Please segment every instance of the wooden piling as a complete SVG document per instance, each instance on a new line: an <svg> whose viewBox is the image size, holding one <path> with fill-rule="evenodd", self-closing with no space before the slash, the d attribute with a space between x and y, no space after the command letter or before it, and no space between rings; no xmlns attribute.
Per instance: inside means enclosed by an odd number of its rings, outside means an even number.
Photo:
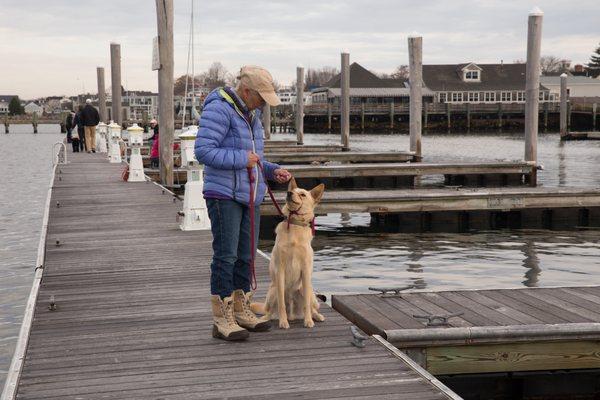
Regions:
<svg viewBox="0 0 600 400"><path fill-rule="evenodd" d="M32 117L32 119L33 133L36 134L38 133L38 117L37 112L33 112Z"/></svg>
<svg viewBox="0 0 600 400"><path fill-rule="evenodd" d="M394 101L392 100L390 104L390 129L393 130L394 128L394 122L395 114L394 105Z"/></svg>
<svg viewBox="0 0 600 400"><path fill-rule="evenodd" d="M418 36L412 36L408 38L409 58L409 65L410 105L409 117L410 123L410 150L420 157L422 155L421 146L422 122L422 37Z"/></svg>
<svg viewBox="0 0 600 400"><path fill-rule="evenodd" d="M567 95L568 97L567 90L567 75L564 73L560 75L560 137L563 138L567 135L567 104L568 100Z"/></svg>
<svg viewBox="0 0 600 400"><path fill-rule="evenodd" d="M107 114L105 85L104 68L102 67L97 67L97 73L98 95L98 101L100 121L106 123L108 122Z"/></svg>
<svg viewBox="0 0 600 400"><path fill-rule="evenodd" d="M503 125L503 107L502 103L498 103L498 112L497 110L498 118L498 127L499 131L502 131Z"/></svg>
<svg viewBox="0 0 600 400"><path fill-rule="evenodd" d="M466 103L466 112L467 128L467 132L469 132L471 128L471 118L470 103Z"/></svg>
<svg viewBox="0 0 600 400"><path fill-rule="evenodd" d="M363 102L361 98L361 132L364 133L365 129L365 105L364 100Z"/></svg>
<svg viewBox="0 0 600 400"><path fill-rule="evenodd" d="M265 105L262 110L262 122L264 130L264 138L268 140L271 139L271 108L269 104L265 104Z"/></svg>
<svg viewBox="0 0 600 400"><path fill-rule="evenodd" d="M429 104L425 103L423 105L423 130L426 131L427 131L428 127L428 105Z"/></svg>
<svg viewBox="0 0 600 400"><path fill-rule="evenodd" d="M569 100L567 103L567 131L570 131L572 124L572 105Z"/></svg>
<svg viewBox="0 0 600 400"><path fill-rule="evenodd" d="M546 132L548 128L549 109L549 104L548 102L544 102L543 104L544 114L544 132Z"/></svg>
<svg viewBox="0 0 600 400"><path fill-rule="evenodd" d="M331 103L328 102L327 105L327 121L328 133L331 133L332 127L332 108Z"/></svg>
<svg viewBox="0 0 600 400"><path fill-rule="evenodd" d="M349 94L350 90L349 63L349 53L341 53L341 78L340 87L341 87L340 108L341 141L342 148L345 152L350 149L349 143L350 113L350 98Z"/></svg>
<svg viewBox="0 0 600 400"><path fill-rule="evenodd" d="M296 106L295 125L297 140L297 145L303 145L303 139L304 131L303 133L304 105L303 99L304 85L304 67L297 67L296 95Z"/></svg>
<svg viewBox="0 0 600 400"><path fill-rule="evenodd" d="M122 100L121 89L121 57L120 44L114 43L110 43L111 63L111 84L112 108L111 106L112 114L112 119L116 124L122 125L122 117L121 104Z"/></svg>
<svg viewBox="0 0 600 400"><path fill-rule="evenodd" d="M174 73L173 40L173 0L156 0L157 20L157 26L159 49L160 68L158 72L159 102L159 111L160 177L162 183L169 187L173 187L173 151L174 129L174 109L173 105Z"/></svg>
<svg viewBox="0 0 600 400"><path fill-rule="evenodd" d="M447 126L447 131L450 132L451 130L451 112L450 105L449 103L445 103L446 108Z"/></svg>
<svg viewBox="0 0 600 400"><path fill-rule="evenodd" d="M526 85L525 122L525 161L537 162L537 145L539 102L540 53L541 47L543 12L536 7L529 15L528 20L528 36L527 51L526 74Z"/></svg>
<svg viewBox="0 0 600 400"><path fill-rule="evenodd" d="M9 121L8 114L5 114L4 119L4 120L5 134L9 134L9 128L10 124Z"/></svg>
<svg viewBox="0 0 600 400"><path fill-rule="evenodd" d="M597 116L597 103L593 103L592 108L592 116L593 120L592 123L592 131L595 131L596 129L597 124L596 120Z"/></svg>

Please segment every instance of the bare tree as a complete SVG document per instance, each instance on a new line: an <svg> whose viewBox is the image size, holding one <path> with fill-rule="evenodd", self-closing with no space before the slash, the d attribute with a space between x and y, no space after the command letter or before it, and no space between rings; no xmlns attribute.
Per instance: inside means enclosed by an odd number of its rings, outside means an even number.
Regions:
<svg viewBox="0 0 600 400"><path fill-rule="evenodd" d="M322 86L332 78L338 74L339 74L339 69L333 67L326 66L318 69L308 68L306 72L305 81L305 89L307 90L313 88ZM293 88L295 85L294 81Z"/></svg>
<svg viewBox="0 0 600 400"><path fill-rule="evenodd" d="M183 75L175 79L174 88L174 95L181 96L185 95L186 78L187 80L188 92L192 91L192 83L196 90L203 85L203 81L198 77L195 78L193 83L191 75Z"/></svg>
<svg viewBox="0 0 600 400"><path fill-rule="evenodd" d="M570 60L561 59L555 56L549 55L547 56L542 56L540 59L540 63L541 71L543 75L553 74L565 72L567 71L570 64Z"/></svg>
<svg viewBox="0 0 600 400"><path fill-rule="evenodd" d="M203 84L203 86L207 87L212 90L213 89L220 86L224 86L232 83L234 77L227 70L222 63L217 61L218 62L213 62L207 71L200 74L195 78L199 79Z"/></svg>
<svg viewBox="0 0 600 400"><path fill-rule="evenodd" d="M408 65L399 65L394 71L391 75L390 77L394 79L408 79L409 77L409 69Z"/></svg>

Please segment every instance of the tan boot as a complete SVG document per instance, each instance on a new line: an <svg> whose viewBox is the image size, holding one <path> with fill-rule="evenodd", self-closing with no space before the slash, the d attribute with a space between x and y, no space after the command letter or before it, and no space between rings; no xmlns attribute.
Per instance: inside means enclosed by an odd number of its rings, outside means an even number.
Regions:
<svg viewBox="0 0 600 400"><path fill-rule="evenodd" d="M251 309L250 306L253 293L251 292L244 293L242 289L234 290L233 296L234 300L234 315L237 323L244 328L250 331L257 332L267 331L271 328L271 324L269 320L264 317L258 318Z"/></svg>
<svg viewBox="0 0 600 400"><path fill-rule="evenodd" d="M221 300L220 295L212 295L211 299L213 315L213 321L214 321L212 334L214 338L219 338L230 341L239 340L244 340L249 337L249 332L237 324L234 315L233 295Z"/></svg>

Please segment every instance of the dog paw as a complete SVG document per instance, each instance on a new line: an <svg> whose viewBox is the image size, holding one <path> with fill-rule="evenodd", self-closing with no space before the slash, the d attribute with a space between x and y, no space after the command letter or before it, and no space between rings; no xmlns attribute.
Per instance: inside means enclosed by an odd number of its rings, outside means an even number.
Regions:
<svg viewBox="0 0 600 400"><path fill-rule="evenodd" d="M290 326L288 321L280 319L279 324L279 328L284 329L289 329Z"/></svg>
<svg viewBox="0 0 600 400"><path fill-rule="evenodd" d="M314 326L314 322L311 317L311 319L308 319L304 320L304 326L307 328L313 328Z"/></svg>
<svg viewBox="0 0 600 400"><path fill-rule="evenodd" d="M318 313L314 313L316 314L313 314L313 319L319 322L323 322L325 319L325 318L322 314Z"/></svg>

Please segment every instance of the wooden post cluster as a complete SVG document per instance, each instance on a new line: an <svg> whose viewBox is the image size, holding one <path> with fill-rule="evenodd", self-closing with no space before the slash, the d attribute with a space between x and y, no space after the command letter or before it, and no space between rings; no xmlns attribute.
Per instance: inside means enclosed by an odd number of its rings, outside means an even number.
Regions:
<svg viewBox="0 0 600 400"><path fill-rule="evenodd" d="M567 103L568 99L567 90L567 75L564 73L560 75L560 133L561 139L567 135Z"/></svg>
<svg viewBox="0 0 600 400"><path fill-rule="evenodd" d="M408 38L409 58L409 74L410 96L410 109L409 113L410 133L410 150L420 157L422 153L421 148L422 118L422 37L418 36L412 36Z"/></svg>
<svg viewBox="0 0 600 400"><path fill-rule="evenodd" d="M304 108L303 96L304 90L304 67L297 67L296 95L296 104L295 125L297 140L298 145L304 145L303 138L304 134L303 130Z"/></svg>
<svg viewBox="0 0 600 400"><path fill-rule="evenodd" d="M173 97L174 83L173 29L173 0L156 0L157 18L157 25L159 49L160 68L158 72L159 102L159 139L160 147L159 151L160 165L160 179L163 184L169 187L173 187L173 152L174 130L174 101Z"/></svg>
<svg viewBox="0 0 600 400"><path fill-rule="evenodd" d="M97 73L98 95L98 101L100 121L106 123L108 122L108 118L106 104L105 80L104 71L104 67L97 67Z"/></svg>
<svg viewBox="0 0 600 400"><path fill-rule="evenodd" d="M110 43L111 65L111 80L112 102L112 119L116 124L123 125L121 106L122 101L121 90L121 51L120 44L114 43Z"/></svg>
<svg viewBox="0 0 600 400"><path fill-rule="evenodd" d="M537 144L539 109L539 89L540 59L542 30L543 12L536 7L529 15L528 20L528 33L526 71L526 91L525 95L526 99L525 110L525 161L537 162Z"/></svg>
<svg viewBox="0 0 600 400"><path fill-rule="evenodd" d="M340 106L341 143L343 151L348 151L350 148L349 144L350 114L350 88L349 53L341 53L341 80L340 85L341 89Z"/></svg>

